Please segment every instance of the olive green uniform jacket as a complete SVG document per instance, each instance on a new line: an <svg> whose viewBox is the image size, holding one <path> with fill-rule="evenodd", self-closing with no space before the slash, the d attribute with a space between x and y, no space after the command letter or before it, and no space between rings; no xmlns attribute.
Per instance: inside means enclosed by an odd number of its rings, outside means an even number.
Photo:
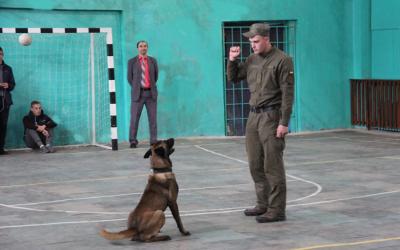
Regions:
<svg viewBox="0 0 400 250"><path fill-rule="evenodd" d="M254 54L250 55L244 63L233 62L229 61L227 67L228 81L238 82L246 78L251 95L249 102L250 106L256 107L280 105L281 116L279 123L281 125L288 126L291 113L294 96L294 73L292 60L285 53L274 47L268 52L260 55Z"/></svg>

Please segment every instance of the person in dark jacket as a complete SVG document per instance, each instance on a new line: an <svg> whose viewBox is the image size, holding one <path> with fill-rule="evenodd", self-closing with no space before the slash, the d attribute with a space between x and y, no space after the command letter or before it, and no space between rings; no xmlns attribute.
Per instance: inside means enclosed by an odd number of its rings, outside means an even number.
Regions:
<svg viewBox="0 0 400 250"><path fill-rule="evenodd" d="M49 116L45 115L42 109L39 101L31 101L31 107L30 112L23 118L24 130L24 139L26 146L30 148L35 149L39 148L43 153L53 153L54 149L52 145L53 133L53 128L57 126L57 125Z"/></svg>
<svg viewBox="0 0 400 250"><path fill-rule="evenodd" d="M0 155L4 155L8 153L4 150L8 119L10 106L12 105L12 100L10 92L14 89L15 83L12 68L3 61L4 54L3 50L0 46Z"/></svg>
<svg viewBox="0 0 400 250"><path fill-rule="evenodd" d="M158 65L156 60L154 57L148 56L148 43L145 41L139 41L137 44L138 55L128 61L128 76L127 74L128 81L131 86L131 116L129 140L130 144L130 148L136 148L138 143L137 136L139 121L143 107L146 106L150 131L150 144L157 142L157 99L158 93L156 84L158 77Z"/></svg>

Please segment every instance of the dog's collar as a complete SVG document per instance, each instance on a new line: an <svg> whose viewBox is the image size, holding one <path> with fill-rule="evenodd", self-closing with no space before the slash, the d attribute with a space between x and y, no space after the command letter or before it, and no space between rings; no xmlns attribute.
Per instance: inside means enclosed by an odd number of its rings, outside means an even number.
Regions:
<svg viewBox="0 0 400 250"><path fill-rule="evenodd" d="M170 167L168 168L159 168L161 169L157 168L153 168L152 171L153 169L153 173L165 173L172 172L172 168Z"/></svg>

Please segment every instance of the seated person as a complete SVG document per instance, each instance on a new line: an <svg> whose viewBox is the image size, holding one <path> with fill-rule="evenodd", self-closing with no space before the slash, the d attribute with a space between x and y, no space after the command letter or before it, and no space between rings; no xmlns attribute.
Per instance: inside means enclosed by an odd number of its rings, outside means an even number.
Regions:
<svg viewBox="0 0 400 250"><path fill-rule="evenodd" d="M34 149L40 149L44 153L53 153L54 151L52 144L53 134L53 128L57 126L57 125L51 118L44 114L43 110L41 109L41 105L39 101L31 101L31 108L29 114L23 118L24 130L24 140L27 147Z"/></svg>

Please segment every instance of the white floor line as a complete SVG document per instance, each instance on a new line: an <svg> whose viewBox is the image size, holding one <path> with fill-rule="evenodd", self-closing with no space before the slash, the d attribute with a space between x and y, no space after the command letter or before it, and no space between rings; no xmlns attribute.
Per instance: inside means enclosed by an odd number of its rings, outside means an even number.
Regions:
<svg viewBox="0 0 400 250"><path fill-rule="evenodd" d="M354 200L359 199L364 199L366 198L379 196L386 195L395 194L400 192L400 190L394 190L390 191L377 193L358 196L356 196L345 198L335 199L322 201L305 203L301 203L297 204L287 205L287 208L305 206L311 206L328 204L338 202ZM242 212L242 210L249 207L236 207L221 209L212 209L208 210L209 211L208 213L206 209L204 213L198 213L196 210L192 211L188 211L188 213L182 213L181 217L182 216L194 216L199 215L214 214L225 213Z"/></svg>
<svg viewBox="0 0 400 250"><path fill-rule="evenodd" d="M98 223L105 222L126 221L128 218L117 218L119 219L97 220L84 220L80 221L58 222L53 223L31 224L12 225L6 226L0 226L0 231L1 229L24 228L28 227L51 226L58 225L77 224L81 224ZM311 206L328 204L337 202L348 201L358 199L363 199L371 197L375 197L385 195L395 194L400 192L400 190L393 190L391 191L383 192L345 198L328 200L315 202L303 203L288 205L288 208L294 207L307 206ZM244 208L249 208L247 207L235 207L231 208L224 208L204 210L181 211L181 216L184 217L204 215L218 214L222 214L238 212L242 212ZM169 214L167 217L171 217Z"/></svg>
<svg viewBox="0 0 400 250"><path fill-rule="evenodd" d="M48 204L61 203L71 201L78 201L83 200L98 199L109 198L120 197L138 195L142 195L142 192L135 192L131 193L126 193L110 195L94 196L85 197L77 198L73 198L56 200L46 201L31 203L9 204L6 205L9 206L15 206L19 207L24 206L30 206ZM239 186L252 185L251 183L244 183L240 184L227 185L219 186L206 187L188 188L182 188L180 189L181 193L183 191L185 195L189 195L191 193L187 193L184 191L192 191L201 190L226 188ZM292 182L297 181L299 180L289 180L286 182ZM47 210L50 211L52 210Z"/></svg>
<svg viewBox="0 0 400 250"><path fill-rule="evenodd" d="M362 158L358 158L344 159L334 160L316 161L303 162L289 163L285 163L286 166L301 166L312 165L327 164L343 162L347 162L356 160L365 159L366 157ZM376 157L370 157L373 158L378 158Z"/></svg>
<svg viewBox="0 0 400 250"><path fill-rule="evenodd" d="M242 163L247 165L247 162L242 160L238 159L222 154L216 152L211 150L209 150L199 145L195 145L193 146L202 150L210 153L216 155L235 161Z"/></svg>
<svg viewBox="0 0 400 250"><path fill-rule="evenodd" d="M71 183L88 182L103 181L107 180L124 179L138 177L148 176L148 174L138 174L140 175L122 176L113 177L95 178L80 179L74 180L61 181L55 182L57 181L51 182L46 182L32 183L24 184L10 185L0 186L0 188L6 188L25 187L36 186L45 185L49 185L60 184Z"/></svg>
<svg viewBox="0 0 400 250"><path fill-rule="evenodd" d="M134 193L127 193L110 195L94 196L85 197L77 198L73 198L56 200L46 201L31 203L12 204L8 204L8 206L30 206L48 204L61 203L65 202L74 201L88 200L93 199L98 199L109 198L120 197L129 196L140 195L143 193L141 192L136 192Z"/></svg>
<svg viewBox="0 0 400 250"><path fill-rule="evenodd" d="M304 203L289 205L288 207L308 206L319 205L323 204L327 204L337 202L353 200L358 199L362 199L372 197L385 195L398 193L400 192L400 188L399 190L395 190L384 192L377 193L364 195L359 196L355 196L346 198L335 199L323 201L313 202L308 203Z"/></svg>
<svg viewBox="0 0 400 250"><path fill-rule="evenodd" d="M95 143L97 144L92 144L92 145L102 148L110 150L112 150L112 147L105 145L99 144Z"/></svg>
<svg viewBox="0 0 400 250"><path fill-rule="evenodd" d="M327 139L340 139L343 137L334 136L330 136L328 137L324 137L308 138L296 138L296 141L300 140L303 141L310 141L314 142L323 141Z"/></svg>
<svg viewBox="0 0 400 250"><path fill-rule="evenodd" d="M395 157L397 156L386 156L381 158L387 159L400 160L400 156Z"/></svg>
<svg viewBox="0 0 400 250"><path fill-rule="evenodd" d="M50 185L70 183L90 182L114 180L136 178L146 176L149 174L136 174L138 175L123 176L109 177L88 179L66 180L67 181L30 183L24 184L8 185L0 186L0 189L5 188L12 188L25 187L46 185ZM290 163L286 162L285 165L288 166L302 166L309 165L328 164L335 163L361 160L370 159L398 159L398 155L390 155L388 156L364 157L360 158L342 159L334 160L318 161L302 162ZM198 145L194 146L198 148L211 153L212 151L216 155L239 162L247 165L247 162L215 152L204 148ZM233 168L217 169L213 169L201 170L201 172L210 172L227 171L245 169L243 168L231 167ZM177 174L185 174L185 171L176 171ZM191 174L192 173L197 170L191 170Z"/></svg>
<svg viewBox="0 0 400 250"><path fill-rule="evenodd" d="M131 193L127 193L110 195L95 196L78 198L63 199L57 200L39 202L33 203L13 204L9 204L9 206L28 206L45 204L60 203L70 201L77 201L82 200L97 199L108 198L119 197L137 195L142 195L142 192L135 192ZM201 190L216 189L232 187L246 185L251 185L251 183L242 183L238 184L229 185L215 186L203 187L185 188L181 188L180 191L186 191Z"/></svg>
<svg viewBox="0 0 400 250"><path fill-rule="evenodd" d="M379 140L362 140L358 139L357 142L366 143L373 143L384 144L395 145L399 145L398 139L394 139L386 140L386 138L379 138ZM344 138L343 136L342 140L347 141L354 142L354 139L350 138Z"/></svg>
<svg viewBox="0 0 400 250"><path fill-rule="evenodd" d="M54 210L40 209L24 207L20 206L16 206L4 204L0 204L0 206L9 208L13 209L17 209L21 210L37 212L56 213L65 213L77 215L78 214L98 214L107 215L124 214L128 214L129 212L130 211L124 212L98 212L88 211L68 210Z"/></svg>
<svg viewBox="0 0 400 250"><path fill-rule="evenodd" d="M0 190L2 188L8 188L25 187L36 186L49 185L62 184L73 183L88 182L105 181L112 180L129 179L148 176L150 172L149 173L124 176L109 177L88 179L84 179L70 180L54 182L48 182L30 183L26 184L8 185L0 186ZM201 170L191 170L190 173L191 174L194 172L201 172L203 173L204 171L209 172L230 171L242 170L243 168L232 167L232 168L215 169ZM187 172L181 171L175 171L176 174L184 174Z"/></svg>
<svg viewBox="0 0 400 250"><path fill-rule="evenodd" d="M238 144L237 142L222 142L220 143L205 143L200 145L204 145L209 146L227 145L231 145ZM148 148L144 148L140 147L135 149L128 148L117 150L120 151L130 151L135 152L139 151L144 152L148 150ZM182 144L178 145L174 145L174 148L192 148L193 146L193 144Z"/></svg>
<svg viewBox="0 0 400 250"><path fill-rule="evenodd" d="M357 161L371 159L397 159L398 157L398 155L391 155L389 156L381 156L365 157L361 157L345 159L332 160L318 161L301 162L291 163L285 163L285 165L290 166L301 166L312 165L327 164L344 162Z"/></svg>
<svg viewBox="0 0 400 250"><path fill-rule="evenodd" d="M311 141L315 142L322 141L329 139L336 139L345 141L349 141L354 142L354 140L356 137L358 142L362 142L383 143L399 144L400 138L396 138L380 137L379 140L373 140L367 139L369 140L363 140L363 139L368 137L363 136L353 136L349 137L337 136L331 136L327 137L307 138L296 138L296 141L300 140L303 141Z"/></svg>
<svg viewBox="0 0 400 250"><path fill-rule="evenodd" d="M296 202L302 200L307 199L314 196L318 195L322 190L322 186L315 182L303 179L303 178L298 177L288 174L286 174L287 176L292 178L296 180L311 184L317 187L317 190L313 193L309 195L302 197L299 198L294 200L288 201L288 203L292 202Z"/></svg>
<svg viewBox="0 0 400 250"><path fill-rule="evenodd" d="M62 222L48 223L34 224L16 225L4 226L0 226L0 230L3 229L23 228L30 227L50 226L59 225L78 224L86 224L93 223L110 222L121 221L125 221L128 219L124 218L126 219L118 219L100 220L93 221L87 220L78 221Z"/></svg>
<svg viewBox="0 0 400 250"><path fill-rule="evenodd" d="M223 142L219 143L205 143L200 145L213 146L226 145L230 145L239 144L236 142ZM193 144L188 144L186 145L179 145L173 146L176 148L192 148L193 146Z"/></svg>

